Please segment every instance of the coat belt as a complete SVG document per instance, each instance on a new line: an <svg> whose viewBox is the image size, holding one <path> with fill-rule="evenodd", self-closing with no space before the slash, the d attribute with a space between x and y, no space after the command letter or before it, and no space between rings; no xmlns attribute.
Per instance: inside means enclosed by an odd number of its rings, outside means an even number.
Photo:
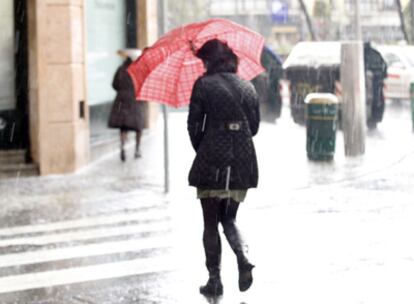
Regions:
<svg viewBox="0 0 414 304"><path fill-rule="evenodd" d="M212 124L212 128L215 129L222 130L235 131L239 131L242 129L243 123L242 121L230 121L232 122L228 122L216 123Z"/></svg>

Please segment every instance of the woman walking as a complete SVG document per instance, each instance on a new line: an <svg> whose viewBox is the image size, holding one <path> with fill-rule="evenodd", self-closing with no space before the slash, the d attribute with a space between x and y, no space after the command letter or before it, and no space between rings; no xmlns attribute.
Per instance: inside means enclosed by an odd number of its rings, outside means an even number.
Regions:
<svg viewBox="0 0 414 304"><path fill-rule="evenodd" d="M115 100L111 110L108 125L111 128L120 128L120 140L121 150L120 157L122 161L126 161L125 147L128 131L135 131L136 135L135 142L135 158L139 158L141 156L140 149L140 143L143 127L144 129L144 118L145 102L137 102L135 98L133 83L127 71L127 69L132 62L131 56L135 55L127 50L119 50L118 53L124 60L123 64L118 69L115 74L112 85L117 92ZM138 57L137 53L134 57Z"/></svg>
<svg viewBox="0 0 414 304"><path fill-rule="evenodd" d="M197 80L193 87L187 125L192 145L197 153L189 174L189 184L197 188L197 197L201 200L204 222L203 242L209 279L206 284L200 287L200 292L206 296L218 296L224 293L220 275L221 253L221 242L217 224L221 223L225 236L237 258L239 276L238 283L240 291L246 291L251 285L253 280L252 273L253 265L247 258L247 247L242 238L236 223L236 218L239 205L245 198L248 189L258 186L258 169L256 155L252 137L257 133L260 120L258 98L254 88L251 83L240 79L236 74L238 63L238 57L224 42L214 39L207 42L197 51L196 56L202 60L207 72Z"/></svg>

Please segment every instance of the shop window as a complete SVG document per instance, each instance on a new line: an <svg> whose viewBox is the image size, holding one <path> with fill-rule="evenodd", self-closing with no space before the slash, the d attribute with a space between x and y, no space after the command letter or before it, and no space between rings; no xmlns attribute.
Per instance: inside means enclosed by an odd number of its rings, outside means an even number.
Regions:
<svg viewBox="0 0 414 304"><path fill-rule="evenodd" d="M15 97L14 92L15 88L14 81L14 30L14 15L13 0L2 0L0 3L0 71L0 111L7 110L11 110L15 108Z"/></svg>
<svg viewBox="0 0 414 304"><path fill-rule="evenodd" d="M126 47L126 2L118 0L86 0L86 7L87 35L88 39L87 44L88 48L87 55L87 76L88 102L90 106L111 102L116 94L111 85L114 74L118 66L122 63L122 59L116 54L117 50Z"/></svg>

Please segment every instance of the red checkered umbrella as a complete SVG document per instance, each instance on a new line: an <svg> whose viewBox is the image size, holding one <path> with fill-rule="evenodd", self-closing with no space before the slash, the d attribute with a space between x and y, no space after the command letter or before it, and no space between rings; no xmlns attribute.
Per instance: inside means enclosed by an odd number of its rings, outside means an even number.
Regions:
<svg viewBox="0 0 414 304"><path fill-rule="evenodd" d="M239 58L238 75L248 81L264 71L260 63L260 59L265 39L257 33L232 21L216 18L202 22L194 23L172 30L160 38L154 45L145 49L143 53L128 69L134 84L136 97L140 100L155 101L177 107L189 104L193 85L197 78L204 73L204 63L193 54L207 41L213 39L218 39L228 44Z"/></svg>

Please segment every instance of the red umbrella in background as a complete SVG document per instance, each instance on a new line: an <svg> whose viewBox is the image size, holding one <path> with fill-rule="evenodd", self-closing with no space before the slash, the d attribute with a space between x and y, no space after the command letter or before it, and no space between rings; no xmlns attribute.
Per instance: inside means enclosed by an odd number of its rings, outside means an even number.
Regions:
<svg viewBox="0 0 414 304"><path fill-rule="evenodd" d="M193 85L197 78L204 73L204 67L201 60L193 54L207 41L215 38L227 43L237 55L239 59L238 75L248 81L265 70L261 65L260 60L265 39L259 34L247 28L229 20L216 18L201 22L191 24L177 28L163 35L154 45L145 49L141 56L127 68L134 83L136 98L140 100L154 101L177 107L189 104Z"/></svg>

